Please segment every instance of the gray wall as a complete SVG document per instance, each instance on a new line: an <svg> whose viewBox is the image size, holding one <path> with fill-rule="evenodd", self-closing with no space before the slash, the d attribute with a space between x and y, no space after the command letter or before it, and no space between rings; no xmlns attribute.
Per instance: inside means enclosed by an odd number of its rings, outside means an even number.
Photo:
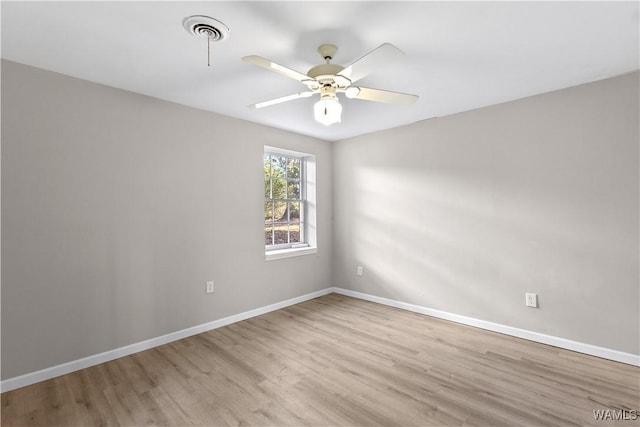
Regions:
<svg viewBox="0 0 640 427"><path fill-rule="evenodd" d="M322 289L331 284L331 147L330 143L245 122L13 63L2 61L2 379L6 379ZM262 182L262 154L264 144L316 154L318 167L318 254L268 262L264 261ZM205 281L216 280L216 293L205 296Z"/></svg>
<svg viewBox="0 0 640 427"><path fill-rule="evenodd" d="M639 143L638 72L577 87L338 142L334 146L334 284L341 287L626 352L640 354L639 257ZM525 291L539 294L540 309L525 308ZM357 265L364 266L364 276L356 277Z"/></svg>

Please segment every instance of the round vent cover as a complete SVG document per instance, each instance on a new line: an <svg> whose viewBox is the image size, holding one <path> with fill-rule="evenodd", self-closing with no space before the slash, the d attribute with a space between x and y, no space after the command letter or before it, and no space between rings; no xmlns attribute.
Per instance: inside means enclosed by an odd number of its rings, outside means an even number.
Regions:
<svg viewBox="0 0 640 427"><path fill-rule="evenodd" d="M184 28L192 35L199 38L206 38L212 41L222 41L229 37L230 31L228 27L223 23L211 17L200 15L193 15L195 16L186 17L183 21Z"/></svg>

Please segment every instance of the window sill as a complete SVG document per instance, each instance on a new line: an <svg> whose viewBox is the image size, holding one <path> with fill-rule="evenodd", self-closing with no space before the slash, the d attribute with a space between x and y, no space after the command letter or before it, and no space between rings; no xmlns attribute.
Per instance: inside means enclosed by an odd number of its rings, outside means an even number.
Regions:
<svg viewBox="0 0 640 427"><path fill-rule="evenodd" d="M269 251L265 253L265 257L266 261L270 261L278 259L294 257L298 256L314 254L318 252L316 247L305 247L303 248L298 248L275 250Z"/></svg>

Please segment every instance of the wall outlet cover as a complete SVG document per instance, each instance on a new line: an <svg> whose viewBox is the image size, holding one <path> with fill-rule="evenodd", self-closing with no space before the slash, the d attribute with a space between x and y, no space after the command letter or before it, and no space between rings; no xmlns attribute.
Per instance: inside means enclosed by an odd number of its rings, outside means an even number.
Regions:
<svg viewBox="0 0 640 427"><path fill-rule="evenodd" d="M537 294L531 293L527 293L525 294L526 298L526 306L536 308L538 307L538 301Z"/></svg>

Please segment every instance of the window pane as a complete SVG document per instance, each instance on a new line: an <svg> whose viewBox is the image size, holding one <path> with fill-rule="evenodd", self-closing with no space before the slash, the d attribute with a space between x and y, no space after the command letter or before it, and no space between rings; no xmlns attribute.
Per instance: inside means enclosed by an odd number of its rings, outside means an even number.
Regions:
<svg viewBox="0 0 640 427"><path fill-rule="evenodd" d="M300 202L291 202L288 204L289 216L289 220L292 221L300 221Z"/></svg>
<svg viewBox="0 0 640 427"><path fill-rule="evenodd" d="M272 245L273 243L273 227L266 227L265 225L265 245Z"/></svg>
<svg viewBox="0 0 640 427"><path fill-rule="evenodd" d="M272 202L265 202L264 208L265 224L273 222L273 206Z"/></svg>
<svg viewBox="0 0 640 427"><path fill-rule="evenodd" d="M265 194L265 198L271 198L270 182L271 160L270 156L265 154L264 159L264 178Z"/></svg>
<svg viewBox="0 0 640 427"><path fill-rule="evenodd" d="M271 176L275 178L285 178L287 159L286 157L271 155Z"/></svg>
<svg viewBox="0 0 640 427"><path fill-rule="evenodd" d="M286 222L287 220L287 203L285 202L274 202L273 214L273 218L275 222Z"/></svg>
<svg viewBox="0 0 640 427"><path fill-rule="evenodd" d="M300 199L300 182L292 181L288 181L287 184L287 198L290 199Z"/></svg>
<svg viewBox="0 0 640 427"><path fill-rule="evenodd" d="M267 177L265 177L264 183L265 199L270 199L271 197L271 180Z"/></svg>
<svg viewBox="0 0 640 427"><path fill-rule="evenodd" d="M300 237L301 237L300 228L300 223L298 222L292 222L289 227L290 241L289 243L299 243L301 242Z"/></svg>
<svg viewBox="0 0 640 427"><path fill-rule="evenodd" d="M285 199L286 197L286 180L282 179L272 179L272 198L275 199Z"/></svg>
<svg viewBox="0 0 640 427"><path fill-rule="evenodd" d="M287 244L288 242L288 226L285 222L285 224L277 224L274 228L274 239L273 244Z"/></svg>
<svg viewBox="0 0 640 427"><path fill-rule="evenodd" d="M264 172L265 178L269 176L270 176L271 166L271 156L265 154L263 158L264 168Z"/></svg>
<svg viewBox="0 0 640 427"><path fill-rule="evenodd" d="M296 158L289 158L287 164L287 177L290 178L300 178L300 172L301 160Z"/></svg>

